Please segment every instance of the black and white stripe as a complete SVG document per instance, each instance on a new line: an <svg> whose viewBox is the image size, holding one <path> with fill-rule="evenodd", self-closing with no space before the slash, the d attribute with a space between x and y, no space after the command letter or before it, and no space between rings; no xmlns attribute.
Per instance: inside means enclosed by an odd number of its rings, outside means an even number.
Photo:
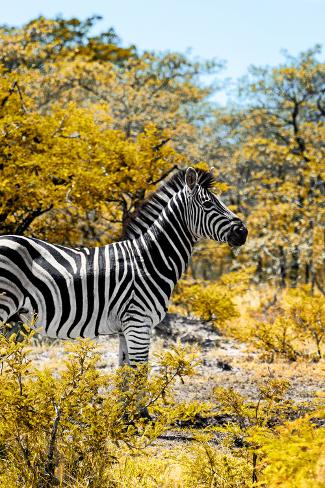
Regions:
<svg viewBox="0 0 325 488"><path fill-rule="evenodd" d="M74 249L45 242L37 239L20 236L0 236L0 320L5 323L18 316L28 322L36 315L35 327L42 327L46 336L63 338L90 337L120 333L120 364L127 363L133 364L147 360L151 331L165 316L172 291L187 265L195 243L204 236L222 242L233 241L233 246L245 243L247 232L240 221L210 190L213 179L209 172L197 172L190 167L186 173L181 171L151 197L143 206L136 218L129 225L126 239L103 247ZM238 229L244 229L245 236L238 238Z"/></svg>

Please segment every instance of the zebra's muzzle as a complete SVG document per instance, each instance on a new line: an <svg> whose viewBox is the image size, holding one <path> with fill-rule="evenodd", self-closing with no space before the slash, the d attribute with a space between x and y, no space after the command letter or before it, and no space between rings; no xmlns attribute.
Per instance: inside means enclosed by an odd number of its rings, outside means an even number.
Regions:
<svg viewBox="0 0 325 488"><path fill-rule="evenodd" d="M242 246L246 241L248 233L247 228L242 224L235 224L230 230L228 236L228 243L231 247L235 247Z"/></svg>

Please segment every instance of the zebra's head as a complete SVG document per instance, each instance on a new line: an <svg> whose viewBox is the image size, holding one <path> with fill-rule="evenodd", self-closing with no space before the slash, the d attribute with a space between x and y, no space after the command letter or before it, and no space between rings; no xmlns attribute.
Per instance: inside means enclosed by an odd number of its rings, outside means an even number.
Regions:
<svg viewBox="0 0 325 488"><path fill-rule="evenodd" d="M209 238L221 242L226 242L232 247L237 247L243 245L246 241L248 232L246 227L242 221L214 194L210 190L214 180L211 173L205 173L203 178L199 178L195 169L190 167L186 170L185 179L186 187L188 198L188 224L193 235L197 238Z"/></svg>

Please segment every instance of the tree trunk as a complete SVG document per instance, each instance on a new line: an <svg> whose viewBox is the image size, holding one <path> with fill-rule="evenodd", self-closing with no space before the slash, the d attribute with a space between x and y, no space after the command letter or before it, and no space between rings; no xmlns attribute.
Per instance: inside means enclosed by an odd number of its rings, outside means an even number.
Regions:
<svg viewBox="0 0 325 488"><path fill-rule="evenodd" d="M296 245L292 254L292 260L291 264L290 273L291 286L295 288L297 287L299 278L299 249Z"/></svg>
<svg viewBox="0 0 325 488"><path fill-rule="evenodd" d="M282 245L279 249L280 253L280 284L281 288L285 288L286 287L287 267L286 256L283 248Z"/></svg>

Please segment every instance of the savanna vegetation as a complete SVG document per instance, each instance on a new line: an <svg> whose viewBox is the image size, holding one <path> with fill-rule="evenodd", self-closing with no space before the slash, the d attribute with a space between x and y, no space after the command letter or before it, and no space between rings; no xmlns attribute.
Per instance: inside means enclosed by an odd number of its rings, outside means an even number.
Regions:
<svg viewBox="0 0 325 488"><path fill-rule="evenodd" d="M247 224L250 239L237 257L228 246L200 242L187 273L175 290L171 310L185 316L194 315L245 351L240 358L227 358L237 383L225 385L218 371L209 376L204 351L179 344L156 345L147 383L142 370L113 372L105 367L102 347L88 341L69 342L57 361L41 366L33 359L38 348L51 350L52 345L38 343L27 327L23 342L0 336L0 486L7 487L222 487L322 487L325 479L324 391L325 293L325 157L325 66L319 45L294 58L287 54L279 67L254 67L238 84L236 103L226 108L218 108L211 97L214 89L201 83L203 73L222 83L222 62L215 60L200 62L178 53L139 52L135 46L123 47L113 28L96 36L91 33L98 17L83 20L39 18L19 28L0 27L0 234L24 234L67 245L102 245L123 237L124 228L147 196L176 169L189 165L208 169L213 166L218 180L215 190ZM188 441L167 445L161 440L171 431L188 433ZM147 406L152 420L141 418L140 411ZM240 388L247 375L252 390ZM304 388L309 387L307 396L296 393ZM221 355L218 347L208 354ZM185 393L193 387L196 395Z"/></svg>

